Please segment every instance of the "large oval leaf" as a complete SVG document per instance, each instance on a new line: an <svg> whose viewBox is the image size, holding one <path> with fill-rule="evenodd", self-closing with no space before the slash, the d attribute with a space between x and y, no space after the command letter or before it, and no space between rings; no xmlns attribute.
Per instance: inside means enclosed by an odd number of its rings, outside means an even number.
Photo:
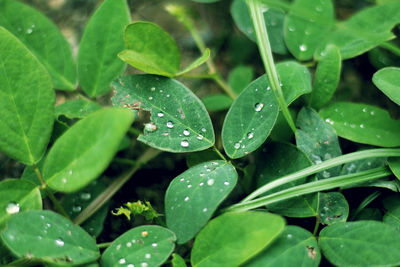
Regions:
<svg viewBox="0 0 400 267"><path fill-rule="evenodd" d="M385 147L394 147L400 145L400 122L392 119L387 111L371 105L345 102L338 102L328 106L320 111L320 115L329 123L333 126L339 136L355 142Z"/></svg>
<svg viewBox="0 0 400 267"><path fill-rule="evenodd" d="M10 0L2 0L0 3L0 26L4 27L16 36L23 42L36 57L45 67L50 74L55 88L63 90L74 90L76 87L76 69L71 49L67 41L54 23L38 11L18 1ZM22 68L25 74L28 72L26 68ZM17 66L16 70L21 70Z"/></svg>
<svg viewBox="0 0 400 267"><path fill-rule="evenodd" d="M212 146L215 141L214 133L211 120L204 106L201 102L187 87L175 80L163 77L148 75L135 75L124 77L113 83L116 90L116 95L112 98L113 104L135 109L138 108L151 111L151 122L145 128L144 135L140 135L138 140L158 149L171 152L188 152L204 150Z"/></svg>
<svg viewBox="0 0 400 267"><path fill-rule="evenodd" d="M381 222L373 221L359 221L347 223L339 223L326 227L320 232L319 243L325 257L332 263L337 266L398 266L400 263L400 234L392 227Z"/></svg>
<svg viewBox="0 0 400 267"><path fill-rule="evenodd" d="M7 179L0 182L0 229L9 217L15 214L23 211L32 210L38 210L42 209L42 201L39 189L36 185L28 181L13 179Z"/></svg>
<svg viewBox="0 0 400 267"><path fill-rule="evenodd" d="M257 149L268 137L276 121L278 115L279 109L276 99L268 83L267 77L264 75L254 81L240 94L231 107L227 114L223 125L222 134L223 146L228 156L232 158L240 158Z"/></svg>
<svg viewBox="0 0 400 267"><path fill-rule="evenodd" d="M9 156L26 164L31 165L38 162L42 156L49 141L53 125L54 117L54 106L55 96L52 86L50 77L45 69L31 52L13 35L2 27L0 27L0 63L0 110L0 150Z"/></svg>
<svg viewBox="0 0 400 267"><path fill-rule="evenodd" d="M394 102L399 105L400 105L400 68L392 67L388 67L383 69L382 69L375 73L372 80L375 85L387 96Z"/></svg>
<svg viewBox="0 0 400 267"><path fill-rule="evenodd" d="M110 83L118 76L124 72L126 65L116 57L119 52L124 49L123 32L125 25L129 23L130 19L129 9L125 0L105 0L91 17L85 29L79 46L78 61L78 73L80 86L85 93L92 97L96 97L106 93L111 90Z"/></svg>
<svg viewBox="0 0 400 267"><path fill-rule="evenodd" d="M127 110L109 108L95 112L78 122L69 129L58 139L50 150L45 161L43 168L43 176L47 184L53 189L63 192L70 192L78 190L84 187L101 174L106 168L117 151L120 143L126 132L129 128L134 118L133 113Z"/></svg>
<svg viewBox="0 0 400 267"><path fill-rule="evenodd" d="M297 226L287 226L281 235L276 240L273 244L243 266L248 267L276 267L274 266L285 267L301 266L308 267L316 267L320 265L321 255L316 239L309 231Z"/></svg>
<svg viewBox="0 0 400 267"><path fill-rule="evenodd" d="M64 264L75 265L87 263L96 260L100 254L95 242L83 229L77 226L62 216L50 211L27 211L11 217L7 223L6 229L2 232L1 237L4 243L17 257L42 260L46 262Z"/></svg>
<svg viewBox="0 0 400 267"><path fill-rule="evenodd" d="M151 225L144 226L140 226L130 230L114 240L110 247L108 247L101 257L101 266L107 267L128 266L126 267L141 266L160 266L169 256L172 252L175 246L174 242L176 238L174 233L167 229L159 226Z"/></svg>
<svg viewBox="0 0 400 267"><path fill-rule="evenodd" d="M259 252L279 236L284 229L285 223L284 219L280 216L264 212L255 212L240 212L226 213L210 221L202 231L197 236L191 254L191 262L193 267L201 266L210 267L223 267L238 266L246 261Z"/></svg>
<svg viewBox="0 0 400 267"><path fill-rule="evenodd" d="M167 190L165 198L166 219L168 228L175 232L178 239L178 243L184 243L194 237L201 228L205 225L219 205L234 188L237 181L237 174L233 166L223 161L210 161L195 166L186 171L174 179L170 184Z"/></svg>

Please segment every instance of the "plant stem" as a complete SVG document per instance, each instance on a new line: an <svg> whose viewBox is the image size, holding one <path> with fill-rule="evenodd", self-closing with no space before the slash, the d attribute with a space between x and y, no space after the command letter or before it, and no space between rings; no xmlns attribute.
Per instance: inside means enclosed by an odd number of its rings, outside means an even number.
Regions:
<svg viewBox="0 0 400 267"><path fill-rule="evenodd" d="M389 42L385 42L380 45L380 47L381 47L400 57L400 48L393 44Z"/></svg>
<svg viewBox="0 0 400 267"><path fill-rule="evenodd" d="M258 196L270 190L280 186L297 180L311 175L330 168L346 163L359 160L368 158L381 157L400 157L400 149L383 148L385 149L372 149L356 152L351 153L327 160L318 164L314 165L288 175L286 175L263 186L259 188L252 193L240 202L246 202L253 199Z"/></svg>
<svg viewBox="0 0 400 267"><path fill-rule="evenodd" d="M48 189L47 185L44 180L38 167L35 163L33 166L32 166L37 177L41 184L41 189L45 190L46 193L48 197L49 197L57 211L65 217L69 219L71 218L69 216L60 203L56 198L52 192Z"/></svg>
<svg viewBox="0 0 400 267"><path fill-rule="evenodd" d="M353 174L339 176L331 178L308 183L297 186L271 194L267 196L258 198L254 200L246 202L233 205L224 210L226 211L244 211L262 207L274 203L303 195L322 191L344 186L352 185L365 182L384 177L391 175L391 172L385 167L381 167L373 169Z"/></svg>
<svg viewBox="0 0 400 267"><path fill-rule="evenodd" d="M248 0L247 3L249 7L257 39L258 46L265 68L268 77L269 83L274 93L275 97L286 120L292 130L295 134L297 133L295 125L291 116L286 102L282 91L281 86L275 66L272 53L265 22L264 17L262 10L262 5L260 0Z"/></svg>
<svg viewBox="0 0 400 267"><path fill-rule="evenodd" d="M97 244L97 247L100 249L109 247L112 243L113 242L105 242L107 243L103 243Z"/></svg>
<svg viewBox="0 0 400 267"><path fill-rule="evenodd" d="M316 236L317 233L319 228L320 222L320 218L318 214L316 217L316 221L315 226L313 231L313 235Z"/></svg>
<svg viewBox="0 0 400 267"><path fill-rule="evenodd" d="M161 153L161 151L150 148L144 152L139 158L136 162L135 166L134 166L129 170L125 173L120 176L109 185L105 191L104 191L91 202L74 220L74 224L81 224L85 221L105 204L109 200L113 197L116 192L127 182L136 171L140 169L142 165L143 165Z"/></svg>
<svg viewBox="0 0 400 267"><path fill-rule="evenodd" d="M213 146L213 150L217 153L220 158L227 162L227 160L224 155L220 152L216 146Z"/></svg>

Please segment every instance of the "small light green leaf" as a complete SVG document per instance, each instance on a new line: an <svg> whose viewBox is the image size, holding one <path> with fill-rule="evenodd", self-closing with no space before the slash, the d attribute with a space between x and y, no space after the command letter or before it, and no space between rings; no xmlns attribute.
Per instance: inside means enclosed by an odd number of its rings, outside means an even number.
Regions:
<svg viewBox="0 0 400 267"><path fill-rule="evenodd" d="M279 75L280 80L282 84L282 90L287 104L289 105L295 100L303 94L307 94L311 92L311 75L308 68L294 61L287 61L276 64L276 68Z"/></svg>
<svg viewBox="0 0 400 267"><path fill-rule="evenodd" d="M341 70L341 57L339 48L334 45L328 45L324 52L323 51L324 56L322 56L319 62L316 70L312 93L309 99L310 106L316 109L319 109L323 106L329 102L335 92L337 87L339 83Z"/></svg>
<svg viewBox="0 0 400 267"><path fill-rule="evenodd" d="M219 111L229 109L230 106L232 105L233 101L231 98L225 95L221 94L213 94L215 95L210 95L205 97L201 99L207 110L211 112L215 111Z"/></svg>
<svg viewBox="0 0 400 267"><path fill-rule="evenodd" d="M267 77L263 75L251 83L238 97L234 102L227 114L223 125L222 134L223 145L227 155L232 158L240 158L252 152L262 145L269 135L276 121L278 115L279 109L276 99L267 81Z"/></svg>
<svg viewBox="0 0 400 267"><path fill-rule="evenodd" d="M145 126L144 135L140 135L137 139L153 147L162 150L172 152L189 152L205 150L213 145L215 141L214 132L210 118L204 106L201 102L187 87L175 80L163 77L151 75L134 75L124 77L113 83L117 94L112 99L114 105L118 105L130 108L140 108L151 112L151 122Z"/></svg>
<svg viewBox="0 0 400 267"><path fill-rule="evenodd" d="M312 59L314 52L321 42L326 36L327 32L334 26L334 8L331 0L295 0L291 7L290 11L286 17L285 21L284 34L286 44L290 52L299 60L308 60Z"/></svg>
<svg viewBox="0 0 400 267"><path fill-rule="evenodd" d="M389 210L386 212L383 218L383 221L388 224L392 226L398 231L400 232L400 206L397 206L396 208Z"/></svg>
<svg viewBox="0 0 400 267"><path fill-rule="evenodd" d="M400 4L397 0L396 2L380 5L373 6L365 9L358 12L347 20L338 24L336 28L331 32L322 32L322 37L326 37L319 47L315 52L315 57L318 59L325 48L327 44L333 44L340 48L340 52L343 59L348 59L360 55L384 42L394 38L396 38L391 31L394 26L400 22ZM381 15L385 13L385 17Z"/></svg>
<svg viewBox="0 0 400 267"><path fill-rule="evenodd" d="M229 73L228 80L229 85L235 93L240 94L254 78L254 72L252 68L253 67L240 65L236 67Z"/></svg>
<svg viewBox="0 0 400 267"><path fill-rule="evenodd" d="M42 14L29 6L14 0L2 0L0 3L0 26L4 27L19 39L29 49L48 71L51 76L55 88L62 90L75 90L76 86L76 68L70 47L67 41L55 24ZM25 67L22 68L25 74L29 72Z"/></svg>
<svg viewBox="0 0 400 267"><path fill-rule="evenodd" d="M79 46L78 59L78 70L79 82L82 89L86 94L92 97L96 97L104 94L111 90L110 84L115 78L123 73L126 67L124 63L117 58L117 54L124 48L123 37L124 26L130 22L130 15L126 0L105 0L91 17L85 29Z"/></svg>
<svg viewBox="0 0 400 267"><path fill-rule="evenodd" d="M320 193L319 216L322 224L331 225L340 222L345 222L349 214L349 206L346 200L342 193L336 192L331 192L327 193Z"/></svg>
<svg viewBox="0 0 400 267"><path fill-rule="evenodd" d="M340 137L356 142L384 147L395 147L400 145L400 122L391 118L387 111L371 105L346 102L338 102L330 105L320 111L320 115L324 118L326 122L330 123Z"/></svg>
<svg viewBox="0 0 400 267"><path fill-rule="evenodd" d="M373 221L356 221L358 222L339 223L326 227L320 232L319 239L319 244L325 257L333 264L337 266L398 266L400 263L400 235L394 228L381 222Z"/></svg>
<svg viewBox="0 0 400 267"><path fill-rule="evenodd" d="M400 68L394 67L389 67L382 69L375 73L373 76L372 80L375 85L387 96L394 102L399 105L400 105Z"/></svg>
<svg viewBox="0 0 400 267"><path fill-rule="evenodd" d="M203 64L209 59L210 55L210 50L207 48L206 48L203 54L184 69L175 74L175 76L180 76L187 73Z"/></svg>
<svg viewBox="0 0 400 267"><path fill-rule="evenodd" d="M127 110L112 108L100 110L91 114L85 118L79 121L64 133L55 143L50 150L45 161L43 168L43 177L48 185L53 189L63 192L72 192L81 189L99 176L106 168L117 151L119 145L126 132L129 128L134 118L133 113Z"/></svg>
<svg viewBox="0 0 400 267"><path fill-rule="evenodd" d="M286 226L282 233L271 246L260 253L254 258L244 265L244 267L288 267L299 266L316 267L320 265L321 255L316 239L309 231L297 226Z"/></svg>
<svg viewBox="0 0 400 267"><path fill-rule="evenodd" d="M176 233L179 244L185 243L194 237L201 228L205 225L219 205L228 195L232 191L236 184L237 180L237 174L233 166L223 161L211 161L196 165L175 178L170 184L167 190L165 198L165 210L167 227Z"/></svg>
<svg viewBox="0 0 400 267"><path fill-rule="evenodd" d="M162 227L154 225L147 225L134 228L126 232L115 240L113 242L111 246L106 249L101 258L101 266L105 267L130 266L159 266L165 262L174 249L175 245L174 243L176 239L175 234L171 231Z"/></svg>
<svg viewBox="0 0 400 267"><path fill-rule="evenodd" d="M287 174L293 173L307 167L311 166L311 162L305 154L296 147L290 144L274 142L266 146L257 157L259 159L255 166L259 166L255 175L257 186L258 188L265 184L273 181ZM270 211L289 217L310 217L318 215L318 194L310 194L283 201L266 206ZM307 182L308 178L303 178L303 179L284 185L270 191L269 193L277 192Z"/></svg>
<svg viewBox="0 0 400 267"><path fill-rule="evenodd" d="M55 110L55 114L56 118L59 118L60 116L64 116L70 119L81 119L85 117L91 113L100 109L101 109L101 107L98 103L82 99L76 99L78 100L73 100L65 102L63 104L56 106Z"/></svg>
<svg viewBox="0 0 400 267"><path fill-rule="evenodd" d="M145 72L169 77L173 77L179 70L180 62L180 52L174 39L166 32L156 24L149 22L136 22L129 25L125 28L125 43L126 49L118 55L121 59L136 68Z"/></svg>
<svg viewBox="0 0 400 267"><path fill-rule="evenodd" d="M225 267L238 266L257 254L268 245L277 238L284 229L285 223L284 219L280 216L264 212L257 212L251 211L249 212L238 212L226 213L210 221L202 231L198 234L194 243L191 255L191 262L193 267Z"/></svg>
<svg viewBox="0 0 400 267"><path fill-rule="evenodd" d="M64 217L51 211L27 211L11 217L7 223L6 229L2 232L1 237L5 244L17 257L42 260L46 262L62 264L77 265L91 262L97 259L100 255L99 251L94 240L80 227L75 225Z"/></svg>
<svg viewBox="0 0 400 267"><path fill-rule="evenodd" d="M174 253L173 252L172 257L173 257L171 262L173 267L187 267L187 266L184 259L178 254Z"/></svg>
<svg viewBox="0 0 400 267"><path fill-rule="evenodd" d="M42 210L42 201L39 189L36 185L28 181L13 179L5 179L0 182L0 229L2 229L4 225L8 218L14 214L24 211L31 210Z"/></svg>
<svg viewBox="0 0 400 267"><path fill-rule="evenodd" d="M296 143L299 148L304 151L314 164L317 164L329 159L342 155L342 154L337 135L334 129L320 117L318 113L311 109L304 107L299 113L297 119L297 125L299 129L296 136ZM340 166L323 171L316 176L320 179L323 179L339 175L341 168Z"/></svg>
<svg viewBox="0 0 400 267"><path fill-rule="evenodd" d="M38 162L43 155L50 138L54 119L54 109L55 95L52 86L50 77L45 69L31 52L12 34L0 26L0 63L0 110L0 150L11 157L26 164L31 165Z"/></svg>

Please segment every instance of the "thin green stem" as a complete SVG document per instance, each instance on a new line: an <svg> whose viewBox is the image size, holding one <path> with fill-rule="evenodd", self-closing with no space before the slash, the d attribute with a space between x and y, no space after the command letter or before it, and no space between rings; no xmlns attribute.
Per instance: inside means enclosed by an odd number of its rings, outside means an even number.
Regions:
<svg viewBox="0 0 400 267"><path fill-rule="evenodd" d="M213 146L213 150L217 153L215 154L218 154L219 157L225 161L227 161L227 160L224 155L220 152L216 146Z"/></svg>
<svg viewBox="0 0 400 267"><path fill-rule="evenodd" d="M112 243L113 242L105 242L107 243L103 243L97 244L97 246L100 250L101 249L109 247Z"/></svg>
<svg viewBox="0 0 400 267"><path fill-rule="evenodd" d="M381 167L353 174L339 176L331 178L308 183L297 186L271 194L267 196L258 198L254 200L242 203L238 203L229 207L224 211L244 211L252 209L258 208L281 201L300 196L312 193L328 190L339 187L347 186L361 183L384 177L391 175L391 172L385 167Z"/></svg>
<svg viewBox="0 0 400 267"><path fill-rule="evenodd" d="M378 197L382 194L381 193L380 191L375 191L364 199L357 208L351 217L351 221L352 220L368 205Z"/></svg>
<svg viewBox="0 0 400 267"><path fill-rule="evenodd" d="M381 47L400 57L400 48L397 46L389 42L385 42L380 45L380 47Z"/></svg>
<svg viewBox="0 0 400 267"><path fill-rule="evenodd" d="M98 210L113 197L116 192L127 182L136 171L140 169L142 165L154 158L161 153L161 151L150 148L136 161L135 167L134 165L130 170L120 176L116 179L109 185L105 191L104 191L91 202L74 220L74 224L81 224L85 221Z"/></svg>
<svg viewBox="0 0 400 267"><path fill-rule="evenodd" d="M318 214L316 217L316 221L315 226L313 231L313 235L316 236L317 233L319 228L320 222L320 218Z"/></svg>
<svg viewBox="0 0 400 267"><path fill-rule="evenodd" d="M248 0L247 3L249 7L257 39L258 46L265 69L268 77L269 83L273 91L282 112L287 122L294 133L296 134L297 132L294 122L291 116L286 102L282 91L281 86L276 69L274 62L271 48L268 36L267 29L265 22L264 17L262 10L262 3L258 0Z"/></svg>
<svg viewBox="0 0 400 267"><path fill-rule="evenodd" d="M252 193L240 202L246 202L253 199L270 190L276 188L280 186L300 179L333 167L338 166L342 164L359 160L364 159L378 157L400 157L400 149L383 148L385 149L373 149L356 152L351 153L327 160L323 162L309 167L288 175L284 176L265 185L259 188Z"/></svg>

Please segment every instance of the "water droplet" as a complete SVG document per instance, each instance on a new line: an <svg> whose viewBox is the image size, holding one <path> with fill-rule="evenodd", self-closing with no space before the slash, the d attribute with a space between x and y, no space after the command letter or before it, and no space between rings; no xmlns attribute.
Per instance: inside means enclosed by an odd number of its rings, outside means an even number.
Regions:
<svg viewBox="0 0 400 267"><path fill-rule="evenodd" d="M264 104L260 103L256 103L255 106L255 111L258 112L262 110L264 106Z"/></svg>
<svg viewBox="0 0 400 267"><path fill-rule="evenodd" d="M145 256L146 259L150 259L151 258L151 254L150 253L146 253Z"/></svg>
<svg viewBox="0 0 400 267"><path fill-rule="evenodd" d="M152 243L152 247L157 247L159 245L156 243Z"/></svg>
<svg viewBox="0 0 400 267"><path fill-rule="evenodd" d="M57 246L64 246L64 241L63 240L59 238L60 239L56 239L55 242Z"/></svg>
<svg viewBox="0 0 400 267"><path fill-rule="evenodd" d="M76 213L81 211L82 209L82 207L80 206L73 206L72 208L73 212L77 212Z"/></svg>
<svg viewBox="0 0 400 267"><path fill-rule="evenodd" d="M271 88L269 85L266 90L268 91L272 89Z"/></svg>
<svg viewBox="0 0 400 267"><path fill-rule="evenodd" d="M200 177L203 177L205 174L204 173L200 173Z"/></svg>
<svg viewBox="0 0 400 267"><path fill-rule="evenodd" d="M203 140L204 136L200 134L197 136L198 141L199 140Z"/></svg>
<svg viewBox="0 0 400 267"><path fill-rule="evenodd" d="M153 100L153 97L151 96L147 99L152 100Z"/></svg>
<svg viewBox="0 0 400 267"><path fill-rule="evenodd" d="M20 207L18 203L9 203L6 207L6 212L9 214L14 214L19 212L20 211Z"/></svg>
<svg viewBox="0 0 400 267"><path fill-rule="evenodd" d="M69 170L68 174L71 175L72 175L73 171L71 170Z"/></svg>
<svg viewBox="0 0 400 267"><path fill-rule="evenodd" d="M214 183L215 182L214 179L209 179L208 181L207 179L207 184L210 186L212 186Z"/></svg>
<svg viewBox="0 0 400 267"><path fill-rule="evenodd" d="M304 44L303 44L299 46L300 51L304 51L303 52L307 50L307 46Z"/></svg>
<svg viewBox="0 0 400 267"><path fill-rule="evenodd" d="M162 117L164 117L164 113L160 112L156 114L158 115L157 116L161 118Z"/></svg>
<svg viewBox="0 0 400 267"><path fill-rule="evenodd" d="M157 127L154 123L150 122L151 123L146 123L145 126L145 130L148 132L153 132L157 130Z"/></svg>
<svg viewBox="0 0 400 267"><path fill-rule="evenodd" d="M254 133L250 132L247 134L247 138L250 139L252 139L254 137Z"/></svg>
<svg viewBox="0 0 400 267"><path fill-rule="evenodd" d="M142 262L141 265L141 267L148 267L148 263L144 262Z"/></svg>
<svg viewBox="0 0 400 267"><path fill-rule="evenodd" d="M181 146L186 148L187 147L189 146L189 142L186 140L182 140L180 144L181 144Z"/></svg>
<svg viewBox="0 0 400 267"><path fill-rule="evenodd" d="M205 185L204 184L204 182L202 182L198 185L201 186Z"/></svg>
<svg viewBox="0 0 400 267"><path fill-rule="evenodd" d="M225 183L224 181L224 185L228 186L230 183L226 181Z"/></svg>
<svg viewBox="0 0 400 267"><path fill-rule="evenodd" d="M288 29L290 32L294 32L295 31L295 27L291 26L289 26Z"/></svg>
<svg viewBox="0 0 400 267"><path fill-rule="evenodd" d="M202 132L206 132L206 129L204 128L201 129Z"/></svg>
<svg viewBox="0 0 400 267"><path fill-rule="evenodd" d="M370 114L372 116L376 113L373 111L371 111Z"/></svg>
<svg viewBox="0 0 400 267"><path fill-rule="evenodd" d="M126 259L125 258L121 258L118 262L120 263L118 264L125 264L126 263Z"/></svg>
<svg viewBox="0 0 400 267"><path fill-rule="evenodd" d="M287 237L289 239L291 239L293 237L292 234L288 234Z"/></svg>
<svg viewBox="0 0 400 267"><path fill-rule="evenodd" d="M364 128L364 124L360 124L360 128Z"/></svg>
<svg viewBox="0 0 400 267"><path fill-rule="evenodd" d="M26 31L27 34L31 34L33 31L33 29L32 28L28 28Z"/></svg>
<svg viewBox="0 0 400 267"><path fill-rule="evenodd" d="M84 192L80 194L80 198L83 200L90 200L91 198L91 194L87 192Z"/></svg>
<svg viewBox="0 0 400 267"><path fill-rule="evenodd" d="M209 209L205 208L202 208L204 209L201 211L205 212Z"/></svg>
<svg viewBox="0 0 400 267"><path fill-rule="evenodd" d="M316 8L317 13L318 12L322 12L323 10L322 6L317 5Z"/></svg>
<svg viewBox="0 0 400 267"><path fill-rule="evenodd" d="M189 184L187 187L190 188L193 186Z"/></svg>
<svg viewBox="0 0 400 267"><path fill-rule="evenodd" d="M156 89L157 88L153 87L152 86L151 91L155 91Z"/></svg>
<svg viewBox="0 0 400 267"><path fill-rule="evenodd" d="M184 201L188 201L189 199L189 197L187 195L184 200Z"/></svg>
<svg viewBox="0 0 400 267"><path fill-rule="evenodd" d="M185 129L183 132L183 133L185 136L189 136L190 134L189 130Z"/></svg>
<svg viewBox="0 0 400 267"><path fill-rule="evenodd" d="M326 122L332 125L334 124L334 120L333 122L330 118L326 118L328 119L325 119L325 123Z"/></svg>
<svg viewBox="0 0 400 267"><path fill-rule="evenodd" d="M134 264L128 264L127 267L135 267Z"/></svg>
<svg viewBox="0 0 400 267"><path fill-rule="evenodd" d="M167 94L166 97L169 98L170 96L170 94Z"/></svg>
<svg viewBox="0 0 400 267"><path fill-rule="evenodd" d="M323 170L322 175L324 178L329 178L330 177L330 173L328 171L324 171Z"/></svg>
<svg viewBox="0 0 400 267"><path fill-rule="evenodd" d="M180 180L181 182L184 181L184 178L181 178Z"/></svg>
<svg viewBox="0 0 400 267"><path fill-rule="evenodd" d="M239 149L240 147L240 143L235 143L234 146L235 149Z"/></svg>
<svg viewBox="0 0 400 267"><path fill-rule="evenodd" d="M168 128L173 128L174 126L172 122L170 121L168 121L166 125L167 125Z"/></svg>
<svg viewBox="0 0 400 267"><path fill-rule="evenodd" d="M129 247L133 246L132 245L132 243L131 242L127 242L126 246Z"/></svg>

